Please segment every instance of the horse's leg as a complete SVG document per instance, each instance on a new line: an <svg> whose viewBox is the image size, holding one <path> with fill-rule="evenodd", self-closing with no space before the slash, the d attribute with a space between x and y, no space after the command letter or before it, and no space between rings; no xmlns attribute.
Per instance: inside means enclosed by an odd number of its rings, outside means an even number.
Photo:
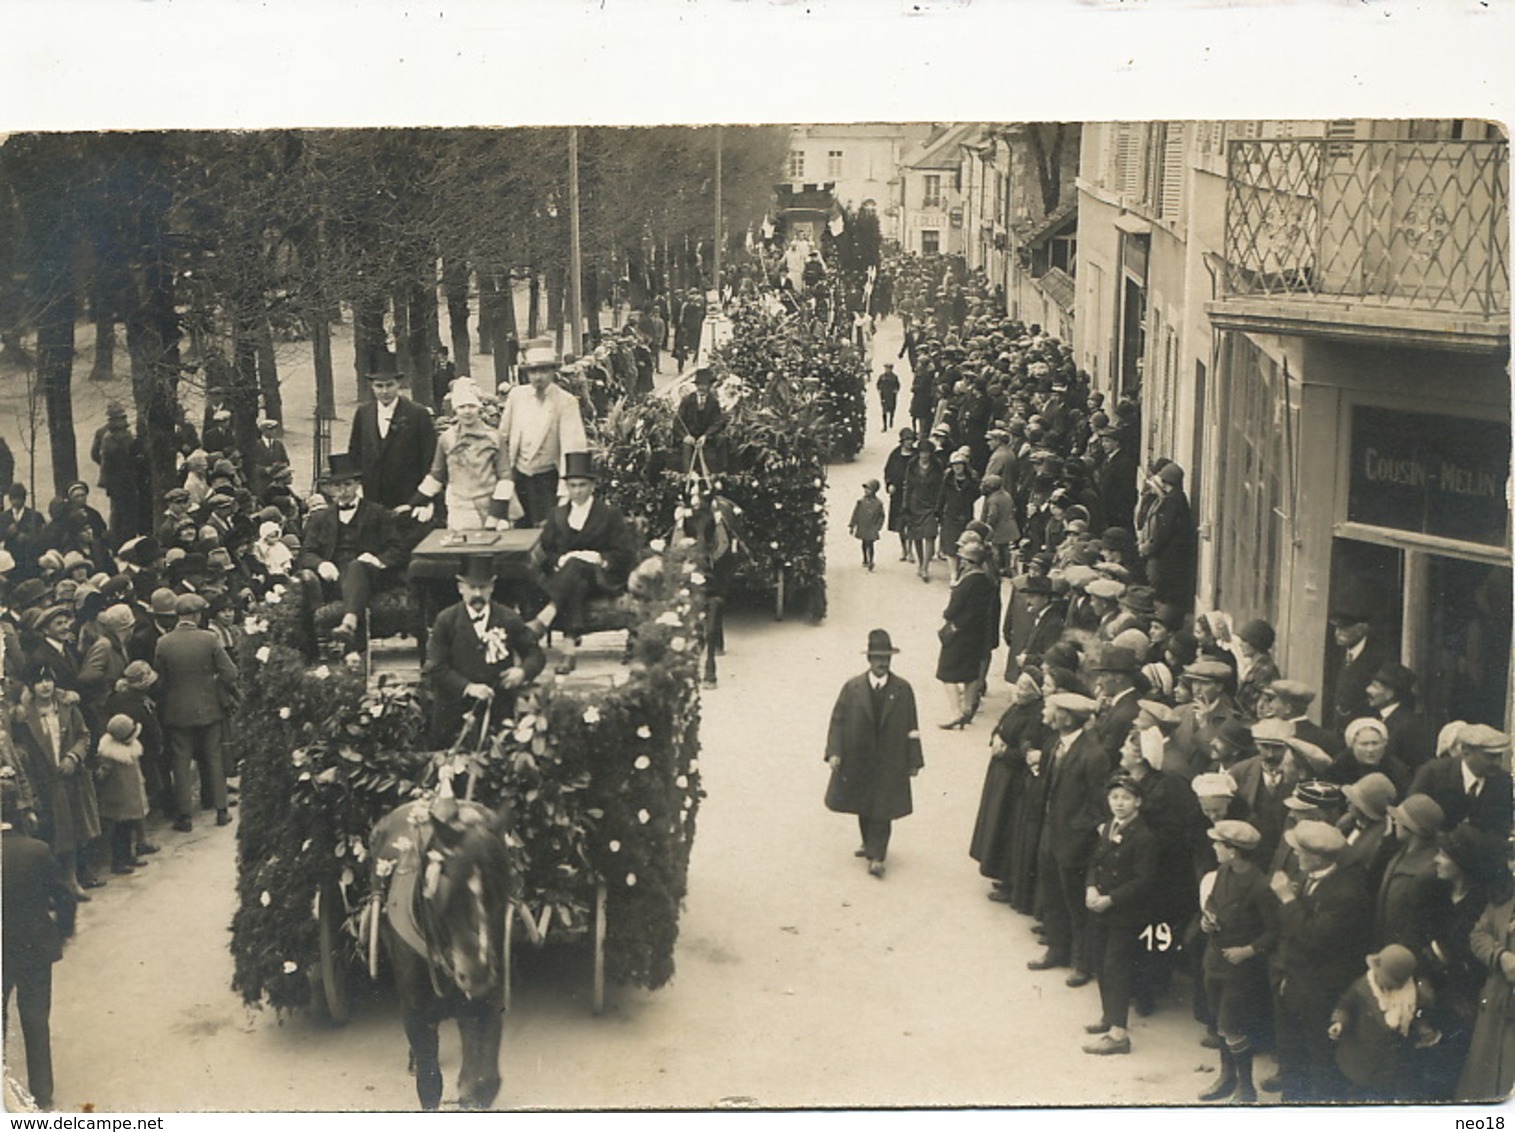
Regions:
<svg viewBox="0 0 1515 1132"><path fill-rule="evenodd" d="M503 999L498 992L476 1002L468 1002L457 1015L462 1051L462 1065L458 1081L460 1104L465 1108L486 1109L492 1105L500 1087L499 1056L502 1030Z"/></svg>
<svg viewBox="0 0 1515 1132"><path fill-rule="evenodd" d="M424 1006L416 1006L405 1010L403 1017L406 1032L415 1066L416 1091L422 1110L433 1111L439 1108L443 1089L443 1081L439 1061L437 1023L430 1016Z"/></svg>
<svg viewBox="0 0 1515 1132"><path fill-rule="evenodd" d="M710 627L709 638L715 655L724 655L725 651L724 626L724 595L712 595L708 602Z"/></svg>

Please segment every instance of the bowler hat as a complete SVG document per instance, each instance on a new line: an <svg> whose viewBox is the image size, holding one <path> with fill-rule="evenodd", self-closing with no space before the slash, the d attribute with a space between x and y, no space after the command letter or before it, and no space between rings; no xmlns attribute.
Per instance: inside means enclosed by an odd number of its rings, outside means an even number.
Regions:
<svg viewBox="0 0 1515 1132"><path fill-rule="evenodd" d="M1025 596L1053 596L1053 586L1051 580L1043 575L1029 575L1016 586L1019 593Z"/></svg>
<svg viewBox="0 0 1515 1132"><path fill-rule="evenodd" d="M355 456L349 453L331 453L328 457L328 467L326 479L332 482L348 482L361 477L361 469Z"/></svg>
<svg viewBox="0 0 1515 1132"><path fill-rule="evenodd" d="M1215 738L1232 750L1243 753L1251 753L1254 749L1254 736L1251 728L1242 720L1232 718L1224 721L1215 733Z"/></svg>
<svg viewBox="0 0 1515 1132"><path fill-rule="evenodd" d="M1396 699L1402 699L1412 691L1417 679L1416 674L1408 667L1398 662L1390 661L1380 666L1372 677L1372 681L1377 682L1392 690Z"/></svg>
<svg viewBox="0 0 1515 1132"><path fill-rule="evenodd" d="M1151 618L1156 612L1156 605L1154 592L1150 587L1142 586L1130 586L1120 599L1120 604L1131 612Z"/></svg>
<svg viewBox="0 0 1515 1132"><path fill-rule="evenodd" d="M1332 605L1328 620L1334 625L1341 625L1367 623L1375 619L1376 613L1361 594L1353 592L1343 595Z"/></svg>
<svg viewBox="0 0 1515 1132"><path fill-rule="evenodd" d="M563 479L586 479L597 480L598 476L594 468L592 452L584 451L565 452Z"/></svg>
<svg viewBox="0 0 1515 1132"><path fill-rule="evenodd" d="M1341 788L1345 800L1379 822L1384 819L1397 794L1394 783L1382 772L1375 772Z"/></svg>
<svg viewBox="0 0 1515 1132"><path fill-rule="evenodd" d="M1236 849L1249 850L1256 848L1261 843L1261 834L1256 828L1246 821L1228 819L1220 821L1207 831L1207 835L1212 840L1226 844Z"/></svg>
<svg viewBox="0 0 1515 1132"><path fill-rule="evenodd" d="M1445 820L1445 815L1441 806L1430 796L1423 794L1412 794L1397 806L1389 806L1387 812L1402 824L1419 835L1430 838L1434 837L1440 832Z"/></svg>
<svg viewBox="0 0 1515 1132"><path fill-rule="evenodd" d="M364 375L366 380L371 382L377 380L395 381L399 382L404 380L405 374L401 372L388 373L380 372L371 372Z"/></svg>
<svg viewBox="0 0 1515 1132"><path fill-rule="evenodd" d="M469 555L459 561L459 571L456 577L458 581L471 585L492 585L496 578L495 566L492 556Z"/></svg>
<svg viewBox="0 0 1515 1132"><path fill-rule="evenodd" d="M887 630L881 629L874 629L869 631L867 642L866 656L897 654L900 650L894 646Z"/></svg>
<svg viewBox="0 0 1515 1132"><path fill-rule="evenodd" d="M150 611L154 616L171 616L175 614L177 596L173 590L166 587L160 587L152 592L149 599Z"/></svg>
<svg viewBox="0 0 1515 1132"><path fill-rule="evenodd" d="M1334 860L1343 852L1347 845L1345 837L1336 827L1324 821L1302 820L1284 834L1284 839L1291 848Z"/></svg>
<svg viewBox="0 0 1515 1132"><path fill-rule="evenodd" d="M11 596L12 604L16 609L21 610L34 606L46 598L47 594L47 585L39 579L31 578L23 581L15 587Z"/></svg>
<svg viewBox="0 0 1515 1132"><path fill-rule="evenodd" d="M1305 780L1296 784L1290 796L1284 799L1284 806L1296 810L1319 809L1334 809L1340 807L1343 799L1343 791L1339 785L1321 780Z"/></svg>

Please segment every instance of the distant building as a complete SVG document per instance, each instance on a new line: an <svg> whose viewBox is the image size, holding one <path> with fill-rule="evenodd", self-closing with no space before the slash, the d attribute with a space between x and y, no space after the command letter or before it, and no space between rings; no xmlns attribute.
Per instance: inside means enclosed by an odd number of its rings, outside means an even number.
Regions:
<svg viewBox="0 0 1515 1132"><path fill-rule="evenodd" d="M963 170L963 148L965 144L977 145L987 133L986 126L971 123L939 127L904 163L902 247L907 251L923 254L963 254L966 242Z"/></svg>
<svg viewBox="0 0 1515 1132"><path fill-rule="evenodd" d="M855 212L871 200L879 217L881 233L885 240L901 239L902 163L907 151L913 150L932 132L929 124L848 124L793 126L783 181L779 188L781 214L788 195L791 207L802 210L815 208L821 190L831 195L824 208L829 212L832 201ZM792 219L804 224L812 242L819 242L819 231L814 218L797 211ZM787 195L782 185L790 186Z"/></svg>

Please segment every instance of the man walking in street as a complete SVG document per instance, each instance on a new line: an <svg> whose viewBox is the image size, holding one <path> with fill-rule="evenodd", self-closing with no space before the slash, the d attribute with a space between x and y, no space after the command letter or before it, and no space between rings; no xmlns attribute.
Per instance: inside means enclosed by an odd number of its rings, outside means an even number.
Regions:
<svg viewBox="0 0 1515 1132"><path fill-rule="evenodd" d="M892 657L899 652L885 629L874 629L869 632L867 648L868 672L846 681L833 708L827 740L826 760L832 771L824 803L832 812L857 814L863 843L855 855L866 859L870 875L882 879L893 820L912 813L911 780L923 766L916 702L911 684L891 672Z"/></svg>
<svg viewBox="0 0 1515 1132"><path fill-rule="evenodd" d="M172 763L172 774L177 813L174 830L190 832L194 809L193 774L197 762L202 775L201 798L217 811L217 825L229 824L227 781L222 750L227 698L235 693L238 670L214 632L200 627L199 618L208 604L199 594L185 594L176 599L177 626L157 643L153 667L160 675L162 686L162 724Z"/></svg>

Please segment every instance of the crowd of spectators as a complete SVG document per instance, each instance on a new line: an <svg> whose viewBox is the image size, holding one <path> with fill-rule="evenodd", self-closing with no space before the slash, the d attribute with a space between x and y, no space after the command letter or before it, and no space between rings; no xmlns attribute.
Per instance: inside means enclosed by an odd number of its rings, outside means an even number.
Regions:
<svg viewBox="0 0 1515 1132"><path fill-rule="evenodd" d="M1179 465L1160 457L1140 467L1141 415L1135 398L1102 396L1059 339L1010 317L982 278L943 258L904 257L889 269L906 333L898 358L879 359L881 405L891 408L899 361L909 358L909 419L883 469L890 529L923 583L949 582L937 675L947 692L949 730L972 725L992 671L1012 684L1012 704L997 722L971 850L995 900L1022 914L1047 949L1032 970L1066 969L1070 988L1098 981L1101 1007L1087 1027L1089 1055L1130 1054L1129 1010L1146 1015L1175 997L1175 974L1187 979L1202 1044L1219 1051L1221 1075L1200 1099L1255 1101L1254 1052L1272 1051L1279 1070L1259 1084L1289 1101L1490 1099L1510 1092L1512 1059L1505 1026L1515 971L1509 940L1515 899L1507 857L1513 813L1508 738L1492 720L1432 721L1416 709L1416 675L1380 646L1368 615L1345 600L1331 617L1337 654L1333 696L1311 720L1320 692L1279 670L1272 624L1195 608L1195 529Z"/></svg>

